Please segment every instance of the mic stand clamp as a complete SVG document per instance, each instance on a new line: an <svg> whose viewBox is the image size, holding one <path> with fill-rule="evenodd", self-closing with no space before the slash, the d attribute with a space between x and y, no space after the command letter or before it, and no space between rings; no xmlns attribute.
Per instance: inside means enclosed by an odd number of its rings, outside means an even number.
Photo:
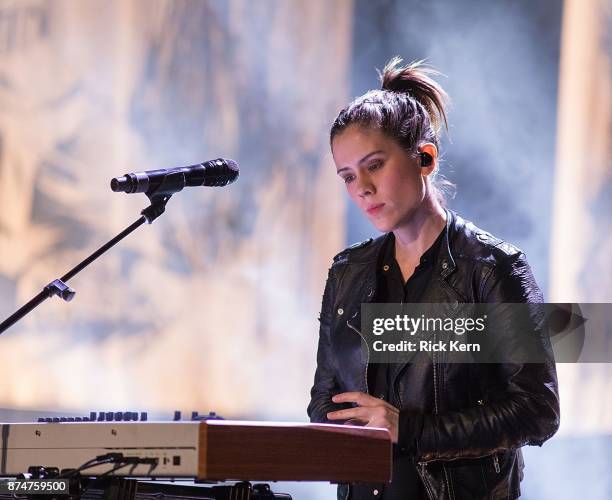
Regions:
<svg viewBox="0 0 612 500"><path fill-rule="evenodd" d="M76 293L74 290L67 285L60 279L57 279L52 282L48 284L45 288L49 297L56 295L63 299L64 301L69 302L73 299Z"/></svg>
<svg viewBox="0 0 612 500"><path fill-rule="evenodd" d="M141 213L145 218L147 223L150 224L157 218L164 213L166 204L172 195L147 195L151 201L151 205L142 210Z"/></svg>
<svg viewBox="0 0 612 500"><path fill-rule="evenodd" d="M164 177L160 185L153 190L149 190L145 192L151 203L151 205L140 212L146 219L149 224L150 224L165 211L165 207L172 194L180 191L186 186L186 178L184 173L180 171L168 172Z"/></svg>

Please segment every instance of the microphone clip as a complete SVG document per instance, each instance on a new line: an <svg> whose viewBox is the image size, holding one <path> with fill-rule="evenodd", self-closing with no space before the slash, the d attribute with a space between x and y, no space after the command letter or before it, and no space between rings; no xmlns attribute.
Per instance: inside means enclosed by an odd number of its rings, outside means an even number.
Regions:
<svg viewBox="0 0 612 500"><path fill-rule="evenodd" d="M141 215L145 216L148 224L150 224L157 218L164 213L166 204L173 194L182 190L186 184L185 173L178 171L169 171L164 177L162 182L154 189L150 189L145 192L151 203L151 205L141 211Z"/></svg>
<svg viewBox="0 0 612 500"><path fill-rule="evenodd" d="M146 223L150 224L157 218L164 213L166 204L172 195L147 195L151 201L151 205L142 210L141 213L146 219Z"/></svg>

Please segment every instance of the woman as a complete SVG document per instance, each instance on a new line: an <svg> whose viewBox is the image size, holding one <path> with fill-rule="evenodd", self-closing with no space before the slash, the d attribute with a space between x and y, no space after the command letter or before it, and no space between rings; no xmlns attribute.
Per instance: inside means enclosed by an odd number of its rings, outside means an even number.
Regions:
<svg viewBox="0 0 612 500"><path fill-rule="evenodd" d="M308 412L312 422L353 424L388 428L394 445L392 483L384 485L344 484L338 487L338 498L433 499L513 499L519 497L523 465L520 447L526 444L541 444L555 433L559 424L559 404L556 373L553 358L542 363L443 364L425 357L401 364L371 364L362 353L359 314L362 302L446 303L542 303L542 296L522 251L498 239L445 208L440 182L436 181L439 159L439 135L442 122L446 125L446 92L429 76L435 72L418 62L403 67L396 57L383 69L381 90L367 92L342 110L332 125L330 140L334 161L350 197L383 236L350 247L334 257L323 296L316 372Z"/></svg>

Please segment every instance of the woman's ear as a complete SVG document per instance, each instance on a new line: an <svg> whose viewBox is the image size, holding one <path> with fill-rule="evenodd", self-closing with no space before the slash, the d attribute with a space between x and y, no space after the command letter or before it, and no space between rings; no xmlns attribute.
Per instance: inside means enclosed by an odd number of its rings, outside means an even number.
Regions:
<svg viewBox="0 0 612 500"><path fill-rule="evenodd" d="M426 167L431 165L433 161L433 160L432 156L427 153L423 152L422 151L419 155L421 159L421 167Z"/></svg>
<svg viewBox="0 0 612 500"><path fill-rule="evenodd" d="M438 154L437 147L432 143L424 143L418 149L421 162L420 166L428 171L422 173L428 174L435 170L437 163L437 158Z"/></svg>

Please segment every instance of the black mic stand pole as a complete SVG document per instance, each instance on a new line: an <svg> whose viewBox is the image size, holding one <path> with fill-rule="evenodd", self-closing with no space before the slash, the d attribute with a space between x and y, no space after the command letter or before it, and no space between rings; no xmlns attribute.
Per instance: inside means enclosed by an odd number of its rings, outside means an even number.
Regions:
<svg viewBox="0 0 612 500"><path fill-rule="evenodd" d="M73 277L120 241L146 222L150 224L163 213L167 202L174 193L182 190L185 185L185 175L178 172L167 175L162 184L152 193L145 193L151 201L151 205L141 211L141 217L73 268L60 278L53 281L44 287L42 291L0 324L0 334L26 315L47 299L55 295L67 302L71 301L76 293L73 289L66 285L67 281Z"/></svg>

